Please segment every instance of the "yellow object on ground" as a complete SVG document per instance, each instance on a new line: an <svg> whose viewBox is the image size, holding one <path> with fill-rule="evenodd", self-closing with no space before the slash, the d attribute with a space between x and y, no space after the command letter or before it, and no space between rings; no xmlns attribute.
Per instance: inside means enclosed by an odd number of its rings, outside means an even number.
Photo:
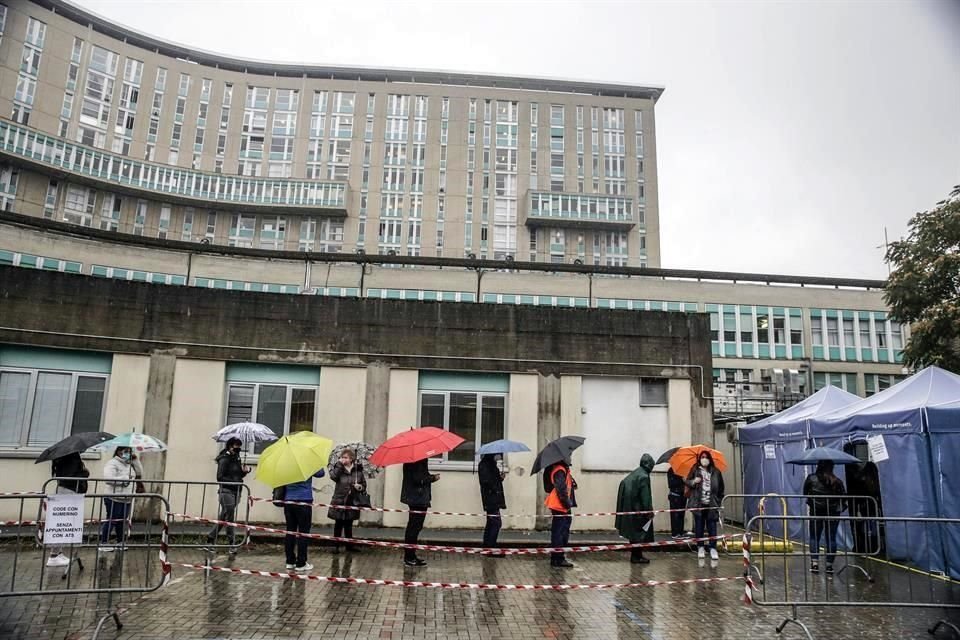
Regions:
<svg viewBox="0 0 960 640"><path fill-rule="evenodd" d="M794 543L789 541L769 540L760 541L753 539L750 546L751 551L760 552L793 552ZM725 542L725 549L729 551L742 551L742 540L733 540Z"/></svg>
<svg viewBox="0 0 960 640"><path fill-rule="evenodd" d="M306 480L326 466L333 446L333 440L305 431L282 437L263 451L260 455L256 473L257 479L274 488Z"/></svg>

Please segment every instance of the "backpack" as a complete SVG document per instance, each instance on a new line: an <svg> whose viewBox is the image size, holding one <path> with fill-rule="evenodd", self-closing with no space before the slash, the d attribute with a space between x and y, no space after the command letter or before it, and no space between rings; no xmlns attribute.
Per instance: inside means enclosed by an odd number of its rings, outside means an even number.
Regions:
<svg viewBox="0 0 960 640"><path fill-rule="evenodd" d="M275 507L281 508L285 507L282 501L284 501L286 497L286 485L280 486L273 489L272 496L273 503Z"/></svg>

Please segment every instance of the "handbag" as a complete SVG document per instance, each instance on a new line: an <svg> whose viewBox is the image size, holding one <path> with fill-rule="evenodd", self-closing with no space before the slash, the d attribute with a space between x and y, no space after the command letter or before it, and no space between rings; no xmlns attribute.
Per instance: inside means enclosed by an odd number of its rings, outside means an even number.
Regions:
<svg viewBox="0 0 960 640"><path fill-rule="evenodd" d="M359 507L368 508L372 507L371 499L368 493L365 491L356 491L352 492L350 502L352 506Z"/></svg>
<svg viewBox="0 0 960 640"><path fill-rule="evenodd" d="M282 508L284 507L283 501L285 500L286 496L286 486L282 485L273 489L272 496L273 503L275 507Z"/></svg>

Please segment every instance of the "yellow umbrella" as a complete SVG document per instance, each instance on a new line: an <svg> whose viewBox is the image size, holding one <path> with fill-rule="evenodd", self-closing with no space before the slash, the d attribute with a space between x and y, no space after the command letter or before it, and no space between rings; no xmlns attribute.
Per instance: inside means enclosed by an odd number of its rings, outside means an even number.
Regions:
<svg viewBox="0 0 960 640"><path fill-rule="evenodd" d="M284 436L268 447L260 454L256 475L257 479L274 488L306 480L326 466L333 446L333 441L310 432L303 431L289 436Z"/></svg>

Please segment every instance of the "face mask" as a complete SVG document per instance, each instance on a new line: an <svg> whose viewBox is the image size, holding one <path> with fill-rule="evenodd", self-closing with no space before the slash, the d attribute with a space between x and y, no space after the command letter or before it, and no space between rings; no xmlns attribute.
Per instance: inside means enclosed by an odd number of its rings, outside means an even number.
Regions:
<svg viewBox="0 0 960 640"><path fill-rule="evenodd" d="M121 455L121 459L127 462L131 461L131 454L129 453L124 453Z"/></svg>
<svg viewBox="0 0 960 640"><path fill-rule="evenodd" d="M702 458L700 461L701 466L705 468L709 466L710 462L708 458Z"/></svg>

